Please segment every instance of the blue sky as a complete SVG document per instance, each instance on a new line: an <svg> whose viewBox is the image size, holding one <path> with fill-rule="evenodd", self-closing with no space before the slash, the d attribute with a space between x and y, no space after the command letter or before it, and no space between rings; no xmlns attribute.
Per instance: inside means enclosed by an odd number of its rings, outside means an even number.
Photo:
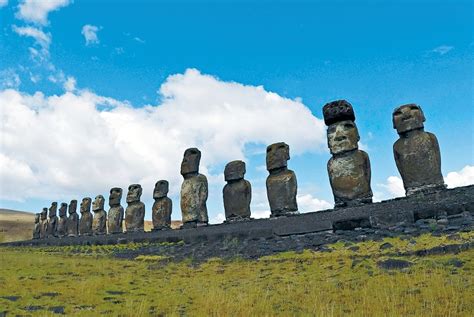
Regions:
<svg viewBox="0 0 474 317"><path fill-rule="evenodd" d="M167 98L158 90L168 82L173 100L185 100L193 89L207 83L219 90L219 96L213 96L213 89L192 106L205 113L214 111L215 119L224 124L238 119L229 112L215 112L229 102L230 107L251 105L252 87L263 86L266 98L274 93L291 107L291 100L301 105L291 117L298 121L284 123L278 135L278 126L268 130L296 148L289 165L297 174L302 210L326 207L333 202L326 169L329 154L325 148L325 135L314 133L314 138L299 142L320 126L323 105L331 100L346 99L354 105L363 148L369 153L372 165L372 188L379 200L399 195L399 175L393 159L392 144L398 137L390 122L393 108L406 103L418 103L427 117L426 130L437 134L441 148L443 176L451 173L450 186L473 183L474 147L473 50L474 10L472 1L113 1L50 0L51 6L34 6L34 1L8 1L0 10L0 89L14 91L26 100L22 102L39 113L52 101L50 96L81 96L74 101L83 100L86 91L94 96L113 100L95 102L97 111L108 111L119 102L135 109L133 120L149 120L140 110L148 106L159 108ZM13 142L2 125L2 152L4 165L27 172L23 183L17 185L25 194L15 195L9 187L19 180L12 181L13 175L0 175L2 190L0 207L37 211L53 200L68 200L86 195L108 194L108 185L115 183L96 180L102 173L92 173L90 192L73 169L65 170L59 166L77 164L76 158L52 147L50 153L59 159L53 163L22 152L10 144L30 139L19 130ZM261 131L229 136L229 149L224 141L215 142L215 137L206 135L204 127L190 129L204 136L190 136L181 145L202 145L205 170L211 177L209 211L211 220L222 219L221 193L223 182L218 180L225 164L233 157L224 153L236 153L235 159L246 159L247 177L254 186L253 210L265 211L264 183L267 173L262 167L265 162L263 151L265 140L273 140ZM164 152L149 153L145 146L162 142L140 133L125 118L121 123L129 136L136 133L144 149L128 144L127 153L120 155L126 163L135 155L130 167L153 164L147 155L163 160L157 173L136 169L137 179L144 182L144 199L150 219L152 180L167 174L179 186L179 159ZM83 164L94 164L94 160L111 159L99 150L100 142L79 155L90 157ZM187 128L181 125L187 120L173 121L173 112L169 112L165 126L172 127L157 137L168 136L175 127L181 136ZM33 28L46 34L46 38L21 35L23 28ZM46 174L56 162L61 176L45 181ZM175 200L173 219L180 219L177 189L171 197ZM96 34L87 43L83 30L88 24ZM98 139L117 145L124 137L108 139L102 136ZM97 168L105 175L114 175L104 163ZM272 110L275 120L285 115L285 110ZM272 126L266 121L274 117L260 117L262 128ZM10 97L0 105L5 116L7 100L15 110ZM123 176L120 186L126 188L125 180L133 181L133 176ZM30 101L36 92L41 92L43 97ZM83 146L72 141L65 148ZM174 83L168 76L181 75ZM30 47L41 52L34 56ZM219 103L210 107L214 100L224 100ZM43 139L49 139L48 131L44 132ZM79 140L73 136L63 135L71 140ZM169 151L182 151L180 146ZM44 192L35 188L48 188Z"/></svg>

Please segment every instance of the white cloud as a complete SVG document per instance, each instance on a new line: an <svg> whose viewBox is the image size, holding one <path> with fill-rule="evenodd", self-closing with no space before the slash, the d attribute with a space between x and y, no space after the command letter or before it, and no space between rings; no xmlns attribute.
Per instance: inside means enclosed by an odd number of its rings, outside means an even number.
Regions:
<svg viewBox="0 0 474 317"><path fill-rule="evenodd" d="M3 199L24 199L38 197L47 199L70 198L86 193L105 193L113 186L127 187L131 183L142 183L145 193L151 193L156 179L169 179L172 195L178 193L182 178L179 171L182 154L187 147L198 146L202 152L201 171L209 176L209 182L222 182L222 172L211 174L207 172L216 164L222 164L231 160L245 158L244 148L247 143L259 144L263 148L268 144L282 140L290 144L292 155L325 148L325 132L324 123L313 115L303 104L267 91L262 87L247 86L233 82L225 82L191 69L182 74L170 76L161 87L162 103L158 106L149 105L139 108L135 108L111 98L106 98L87 91L70 91L58 96L45 96L41 93L30 95L9 89L0 92L1 140L0 154L23 169L28 177L17 178L19 190L5 191ZM0 184L9 184L11 176L7 170L0 169ZM73 88L73 79L69 78L66 89Z"/></svg>
<svg viewBox="0 0 474 317"><path fill-rule="evenodd" d="M87 24L82 27L81 35L82 34L83 34L86 42L87 47L89 45L96 44L100 43L97 33L101 28L97 26Z"/></svg>
<svg viewBox="0 0 474 317"><path fill-rule="evenodd" d="M51 34L49 33L44 33L41 29L33 27L28 26L26 27L19 27L15 25L12 27L15 32L21 36L25 36L34 38L37 44L43 49L48 50L51 43Z"/></svg>
<svg viewBox="0 0 474 317"><path fill-rule="evenodd" d="M19 87L21 83L21 81L19 75L13 69L9 68L4 70L0 71L0 89L15 88L15 89Z"/></svg>
<svg viewBox="0 0 474 317"><path fill-rule="evenodd" d="M216 217L212 218L211 218L209 222L212 224L216 224L223 223L226 219L225 214L223 213L218 213Z"/></svg>
<svg viewBox="0 0 474 317"><path fill-rule="evenodd" d="M0 8L4 7L8 5L8 0L0 0Z"/></svg>
<svg viewBox="0 0 474 317"><path fill-rule="evenodd" d="M76 90L76 79L74 77L70 76L69 76L65 82L64 85L64 89L68 92L72 92Z"/></svg>
<svg viewBox="0 0 474 317"><path fill-rule="evenodd" d="M471 185L474 184L474 166L468 165L467 164L464 168L459 171L456 171L448 173L446 177L444 178L446 185L447 183L448 188Z"/></svg>
<svg viewBox="0 0 474 317"><path fill-rule="evenodd" d="M16 13L16 17L25 21L34 23L44 25L48 24L48 16L49 12L57 10L70 4L72 2L69 0L22 0L20 3L18 12Z"/></svg>
<svg viewBox="0 0 474 317"><path fill-rule="evenodd" d="M441 45L431 50L433 51L430 52L436 53L440 55L444 55L448 53L449 52L455 48L452 46L445 45Z"/></svg>
<svg viewBox="0 0 474 317"><path fill-rule="evenodd" d="M297 197L298 209L302 212L309 212L322 210L329 209L333 208L333 204L330 203L324 200L321 200L314 197L310 194L305 194L303 195L298 195Z"/></svg>
<svg viewBox="0 0 474 317"><path fill-rule="evenodd" d="M405 190L403 184L403 182L401 178L397 176L389 176L387 179L385 184L378 184L387 191L388 191L389 195L391 198L396 197L401 197L405 196Z"/></svg>
<svg viewBox="0 0 474 317"><path fill-rule="evenodd" d="M145 44L145 40L142 39L138 37L134 37L133 39L137 42L142 43L140 44Z"/></svg>

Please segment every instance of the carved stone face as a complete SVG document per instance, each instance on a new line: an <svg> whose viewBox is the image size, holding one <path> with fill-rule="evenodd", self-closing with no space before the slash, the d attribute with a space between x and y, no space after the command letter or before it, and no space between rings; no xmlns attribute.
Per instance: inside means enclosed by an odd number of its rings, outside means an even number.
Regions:
<svg viewBox="0 0 474 317"><path fill-rule="evenodd" d="M91 204L91 198L87 197L85 198L83 198L81 203L80 206L80 212L82 213L86 212L90 212Z"/></svg>
<svg viewBox="0 0 474 317"><path fill-rule="evenodd" d="M77 207L77 200L71 200L69 206L69 214L76 213Z"/></svg>
<svg viewBox="0 0 474 317"><path fill-rule="evenodd" d="M287 166L287 162L290 158L289 151L289 147L285 142L280 142L268 146L266 152L266 160L267 170L270 171Z"/></svg>
<svg viewBox="0 0 474 317"><path fill-rule="evenodd" d="M225 166L224 174L225 178L225 181L229 181L243 179L246 172L246 167L245 162L238 160L230 162Z"/></svg>
<svg viewBox="0 0 474 317"><path fill-rule="evenodd" d="M358 130L354 122L349 120L345 120L329 125L327 132L328 146L332 155L337 154L353 150L358 148L358 144L359 138Z"/></svg>
<svg viewBox="0 0 474 317"><path fill-rule="evenodd" d="M168 181L164 180L159 180L155 185L155 187L153 193L153 198L155 199L165 197L167 196L169 189L169 185Z"/></svg>
<svg viewBox="0 0 474 317"><path fill-rule="evenodd" d="M57 202L52 202L51 207L49 209L49 217L51 217L56 216L57 208Z"/></svg>
<svg viewBox="0 0 474 317"><path fill-rule="evenodd" d="M122 189L120 188L115 187L110 190L109 203L109 204L111 207L115 206L119 206L122 196Z"/></svg>
<svg viewBox="0 0 474 317"><path fill-rule="evenodd" d="M425 119L422 109L418 105L414 104L408 104L399 107L394 110L393 115L393 125L394 129L396 129L399 134L413 130L420 129L424 127L424 123Z"/></svg>
<svg viewBox="0 0 474 317"><path fill-rule="evenodd" d="M129 203L139 201L142 193L142 188L140 184L133 184L128 187L128 192L126 201Z"/></svg>
<svg viewBox="0 0 474 317"><path fill-rule="evenodd" d="M41 220L46 220L47 218L48 209L45 207L40 214Z"/></svg>
<svg viewBox="0 0 474 317"><path fill-rule="evenodd" d="M35 216L35 223L39 223L40 217L40 213L36 213Z"/></svg>
<svg viewBox="0 0 474 317"><path fill-rule="evenodd" d="M183 176L187 174L198 173L199 171L199 167L201 156L201 152L196 148L190 148L185 151L181 166L181 175L184 175Z"/></svg>
<svg viewBox="0 0 474 317"><path fill-rule="evenodd" d="M92 205L92 209L93 211L102 210L104 209L104 205L105 201L104 197L101 195L97 195L99 196L96 196Z"/></svg>
<svg viewBox="0 0 474 317"><path fill-rule="evenodd" d="M59 210L59 216L62 217L66 216L67 206L67 204L65 203L61 203Z"/></svg>

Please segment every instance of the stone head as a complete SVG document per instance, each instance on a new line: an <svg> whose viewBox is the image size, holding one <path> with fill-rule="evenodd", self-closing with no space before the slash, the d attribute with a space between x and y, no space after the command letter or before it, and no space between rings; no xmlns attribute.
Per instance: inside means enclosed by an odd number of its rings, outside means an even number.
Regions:
<svg viewBox="0 0 474 317"><path fill-rule="evenodd" d="M119 206L121 201L122 195L122 188L115 187L110 190L109 202L109 206L111 207L115 206Z"/></svg>
<svg viewBox="0 0 474 317"><path fill-rule="evenodd" d="M245 162L239 160L235 160L228 163L225 167L224 173L225 179L225 181L229 181L243 179L246 172L246 167Z"/></svg>
<svg viewBox="0 0 474 317"><path fill-rule="evenodd" d="M47 218L48 208L45 207L42 209L42 213L41 211L40 216L41 220L46 220Z"/></svg>
<svg viewBox="0 0 474 317"><path fill-rule="evenodd" d="M360 138L356 124L350 120L346 120L344 121L340 121L329 125L327 132L328 147L329 147L331 154L338 154L357 149L358 147L358 142Z"/></svg>
<svg viewBox="0 0 474 317"><path fill-rule="evenodd" d="M399 107L394 110L392 118L393 120L393 128L396 129L399 134L418 129L422 129L424 126L425 117L421 107L415 104L407 104Z"/></svg>
<svg viewBox="0 0 474 317"><path fill-rule="evenodd" d="M339 100L330 102L323 106L323 113L325 124L328 126L339 121L344 121L346 120L355 121L355 115L351 104L345 100Z"/></svg>
<svg viewBox="0 0 474 317"><path fill-rule="evenodd" d="M96 196L92 204L92 210L94 211L103 210L104 208L105 199L104 198L102 195L97 195L99 196Z"/></svg>
<svg viewBox="0 0 474 317"><path fill-rule="evenodd" d="M51 217L56 216L57 208L57 202L52 202L51 207L49 209L49 217Z"/></svg>
<svg viewBox="0 0 474 317"><path fill-rule="evenodd" d="M126 198L127 203L130 203L140 201L140 198L142 194L142 188L140 184L133 184L128 187L127 200Z"/></svg>
<svg viewBox="0 0 474 317"><path fill-rule="evenodd" d="M74 213L76 213L77 207L77 200L71 200L69 206L69 213L70 215Z"/></svg>
<svg viewBox="0 0 474 317"><path fill-rule="evenodd" d="M267 170L270 171L284 167L287 167L287 162L290 158L289 150L289 146L284 142L275 143L267 146L266 153L266 160Z"/></svg>
<svg viewBox="0 0 474 317"><path fill-rule="evenodd" d="M90 212L91 204L91 198L87 197L85 198L83 198L81 203L80 206L80 210L81 214L86 212Z"/></svg>
<svg viewBox="0 0 474 317"><path fill-rule="evenodd" d="M153 193L153 198L156 199L164 197L166 197L168 193L169 189L169 185L168 181L164 180L159 180L155 185Z"/></svg>
<svg viewBox="0 0 474 317"><path fill-rule="evenodd" d="M61 203L59 210L59 216L61 217L65 217L66 215L67 208L67 204L63 202L64 203Z"/></svg>
<svg viewBox="0 0 474 317"><path fill-rule="evenodd" d="M184 153L184 155L181 166L181 175L191 174L195 174L199 172L199 167L201 156L201 152L196 148L188 148Z"/></svg>
<svg viewBox="0 0 474 317"><path fill-rule="evenodd" d="M36 213L35 216L35 220L34 221L35 223L39 223L40 219L40 213Z"/></svg>

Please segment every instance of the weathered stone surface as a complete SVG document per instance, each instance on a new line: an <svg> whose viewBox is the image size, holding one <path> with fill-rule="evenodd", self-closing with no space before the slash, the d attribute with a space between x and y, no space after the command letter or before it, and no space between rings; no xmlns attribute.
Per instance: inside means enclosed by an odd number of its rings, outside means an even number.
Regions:
<svg viewBox="0 0 474 317"><path fill-rule="evenodd" d="M49 217L47 225L47 236L57 237L57 228L58 218L56 214L57 212L57 202L52 202L51 206L49 209Z"/></svg>
<svg viewBox="0 0 474 317"><path fill-rule="evenodd" d="M133 184L129 186L126 200L128 205L125 212L125 226L127 232L144 232L144 226L145 206L140 200L142 193L142 188L140 184Z"/></svg>
<svg viewBox="0 0 474 317"><path fill-rule="evenodd" d="M122 233L123 229L122 230L122 225L124 217L124 210L121 204L122 192L122 188L115 187L110 190L109 203L110 208L108 214L108 234L118 233Z"/></svg>
<svg viewBox="0 0 474 317"><path fill-rule="evenodd" d="M184 179L181 189L181 199L180 203L181 207L183 225L192 227L195 226L207 225L208 219L207 207L206 203L208 196L208 184L206 176L199 174L199 165L201 156L201 152L196 148L190 148L185 151L181 167L181 174Z"/></svg>
<svg viewBox="0 0 474 317"><path fill-rule="evenodd" d="M169 185L168 181L164 180L159 180L155 185L153 193L153 197L155 201L152 208L152 212L153 230L158 230L171 229L171 223L172 203L171 199L167 196L169 189Z"/></svg>
<svg viewBox="0 0 474 317"><path fill-rule="evenodd" d="M328 144L332 157L328 162L327 168L331 186L333 193L336 207L340 207L357 205L365 203L371 203L373 194L370 186L371 174L370 161L367 153L358 149L358 142L360 138L357 127L354 121L355 117L352 107L347 101L340 100L326 104L323 108L326 124L328 124L327 136Z"/></svg>
<svg viewBox="0 0 474 317"><path fill-rule="evenodd" d="M97 195L99 196L96 196L92 205L92 209L94 213L92 228L93 233L97 235L105 234L107 233L107 229L106 225L107 215L104 209L104 205L105 201L104 197L101 195Z"/></svg>
<svg viewBox="0 0 474 317"><path fill-rule="evenodd" d="M79 217L76 211L77 209L77 200L71 200L69 205L69 209L68 211L69 215L67 221L67 235L71 237L76 236L79 234Z"/></svg>
<svg viewBox="0 0 474 317"><path fill-rule="evenodd" d="M59 216L57 229L57 233L59 237L63 237L67 235L67 220L68 222L67 215L67 204L63 202L64 203L61 203L59 210Z"/></svg>
<svg viewBox="0 0 474 317"><path fill-rule="evenodd" d="M40 213L36 213L35 216L33 234L33 239L39 239L40 237L41 228L40 221Z"/></svg>
<svg viewBox="0 0 474 317"><path fill-rule="evenodd" d="M400 137L394 144L393 149L396 164L403 181L407 196L420 193L440 190L446 188L441 171L441 159L439 145L435 135L424 131L424 124L425 118L422 110L418 105L412 104L408 104L396 108L393 113L393 125Z"/></svg>
<svg viewBox="0 0 474 317"><path fill-rule="evenodd" d="M48 225L47 216L48 210L47 208L43 208L41 213L40 214L40 238L46 238L48 237L48 233L47 228L48 230Z"/></svg>
<svg viewBox="0 0 474 317"><path fill-rule="evenodd" d="M250 207L251 199L251 183L244 179L244 175L246 171L245 163L242 161L232 161L226 165L224 172L225 179L227 182L223 189L223 197L226 220L229 221L233 221L245 219L249 219L251 215Z"/></svg>
<svg viewBox="0 0 474 317"><path fill-rule="evenodd" d="M267 194L271 211L271 216L273 217L297 213L298 208L296 200L297 190L297 182L295 173L287 168L287 162L290 158L288 145L282 142L268 145L266 153L266 161L267 169L270 174L267 178L266 182Z"/></svg>
<svg viewBox="0 0 474 317"><path fill-rule="evenodd" d="M79 234L82 235L91 235L92 233L92 228L93 216L91 212L90 213L91 205L91 198L87 197L82 199L82 201L80 205L80 210L81 216L79 224Z"/></svg>

